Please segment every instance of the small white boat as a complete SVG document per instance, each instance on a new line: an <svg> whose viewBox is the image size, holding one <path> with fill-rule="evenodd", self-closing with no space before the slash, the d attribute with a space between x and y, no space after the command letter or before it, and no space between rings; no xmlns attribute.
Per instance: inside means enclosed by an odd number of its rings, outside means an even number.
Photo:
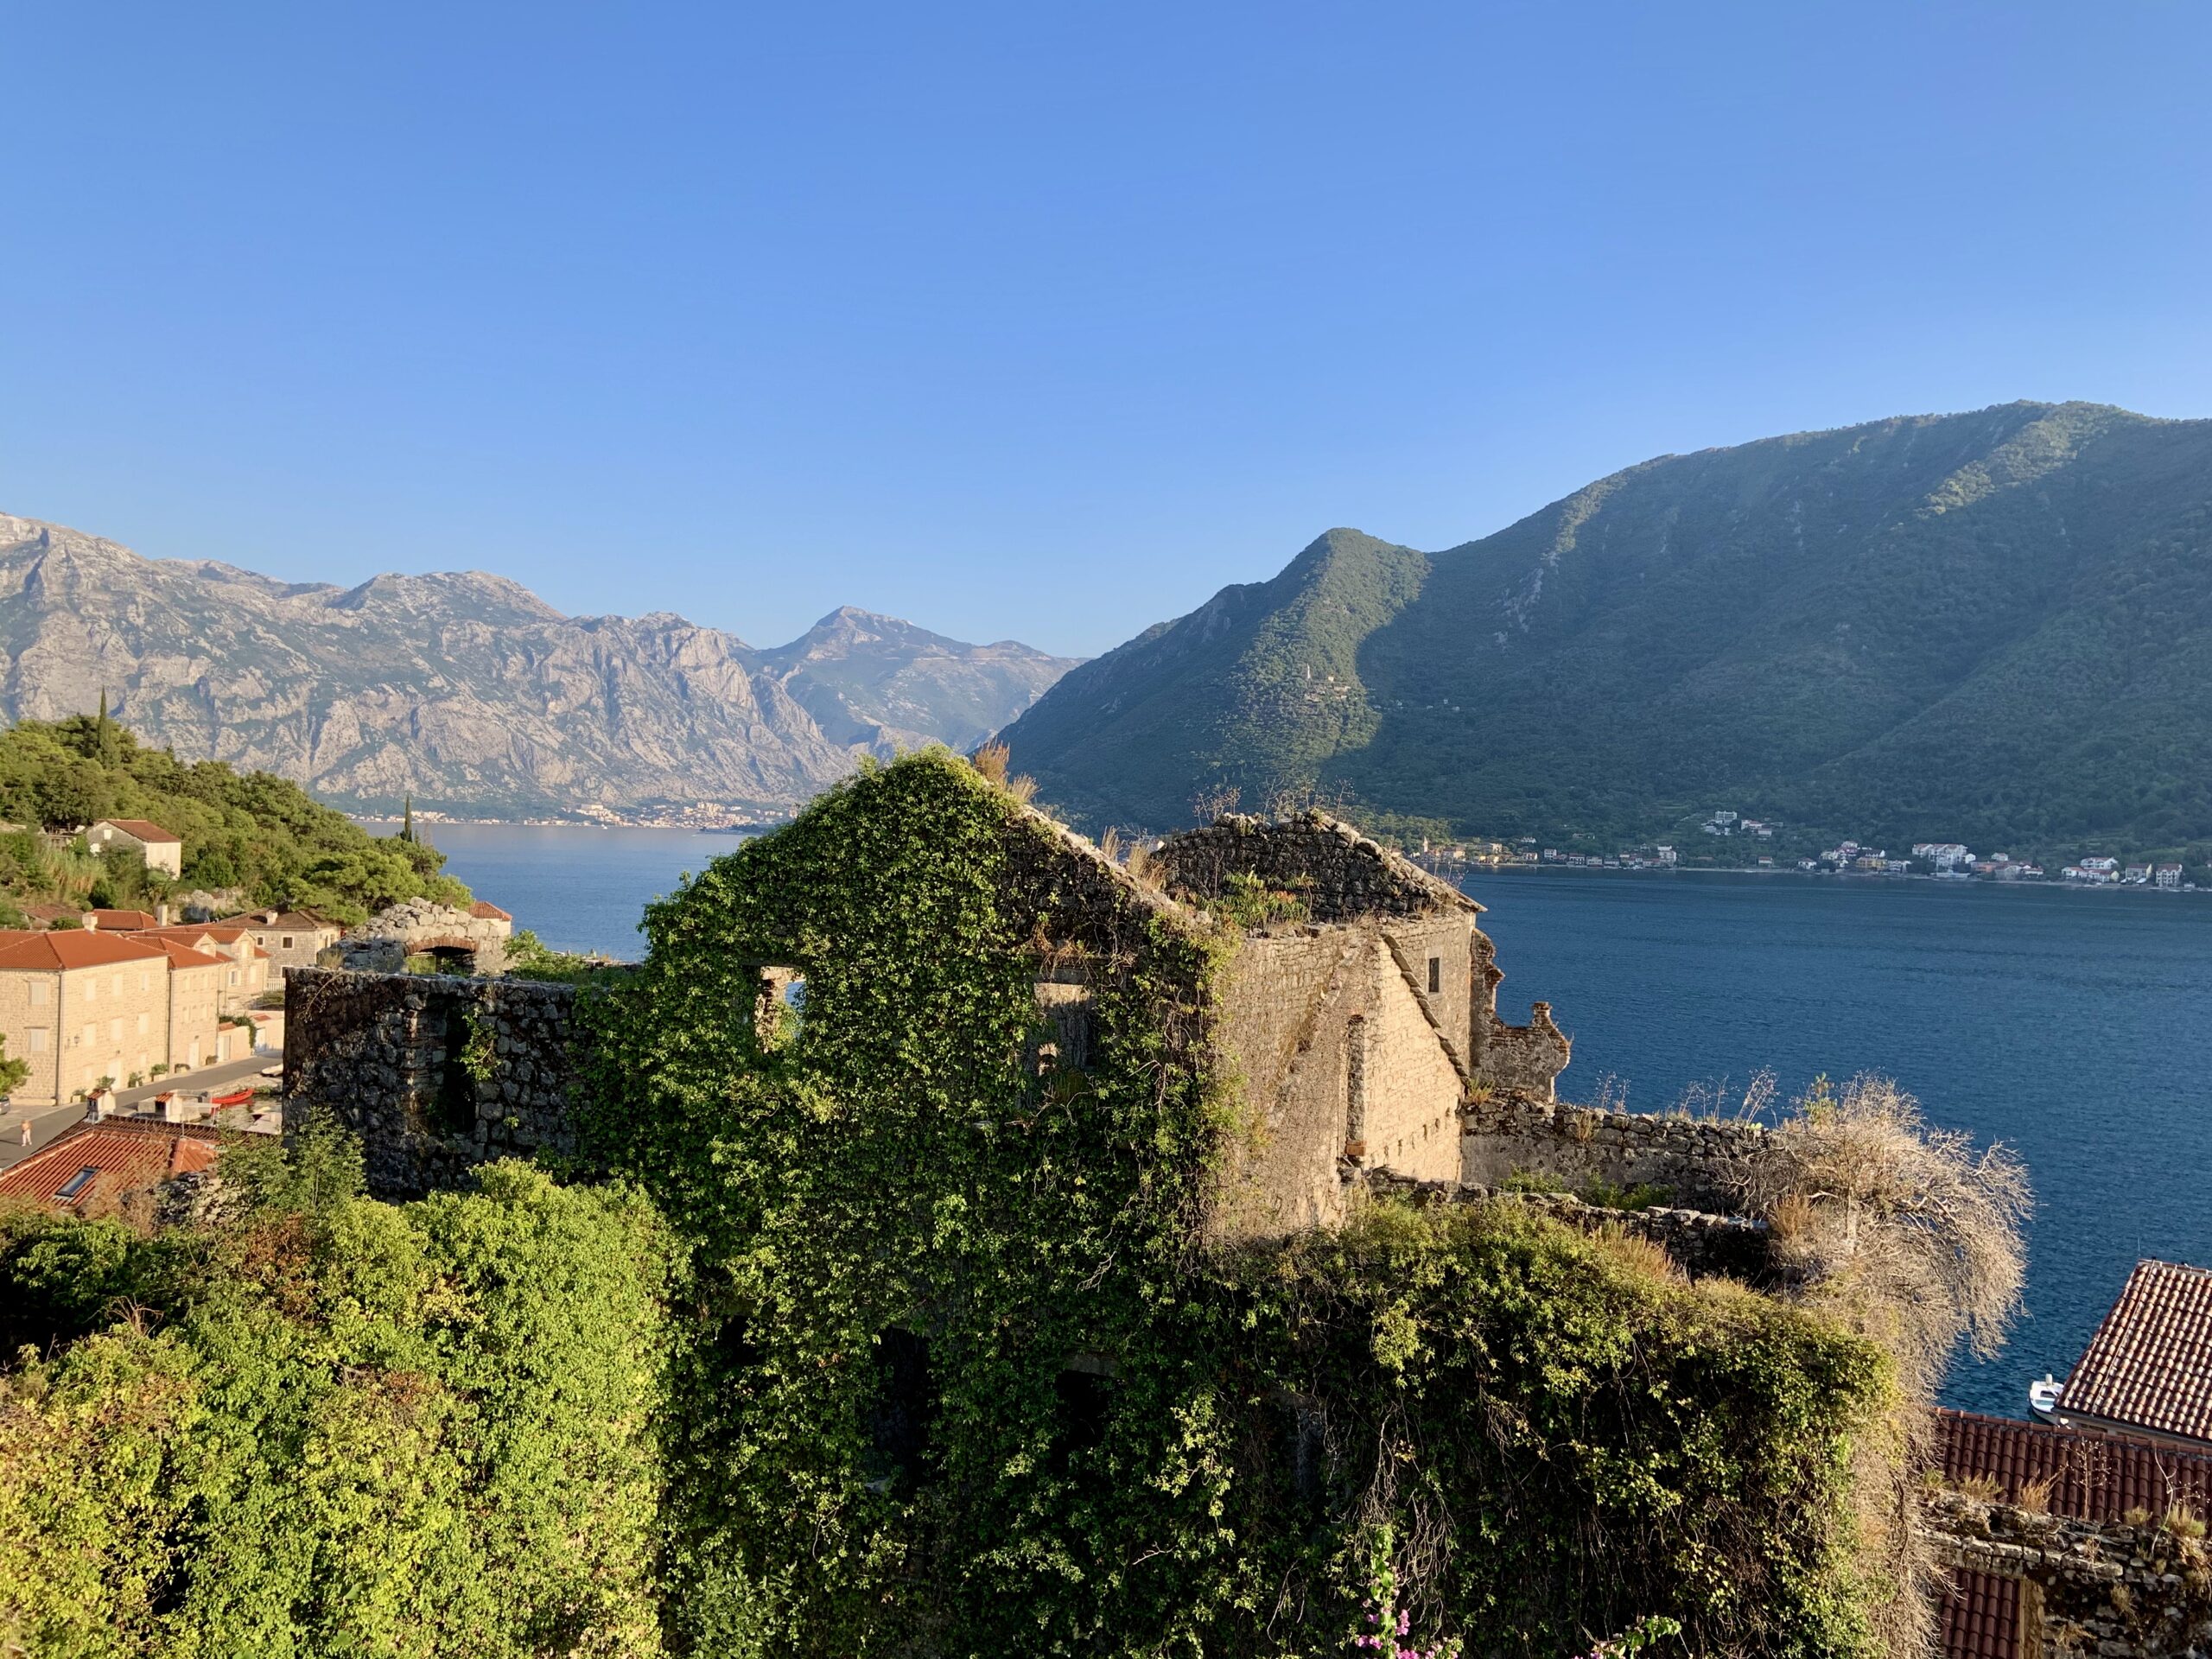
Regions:
<svg viewBox="0 0 2212 1659"><path fill-rule="evenodd" d="M2058 1408L2063 1392L2063 1385L2047 1372L2045 1377L2029 1385L2028 1394L2031 1408L2037 1417L2047 1419L2053 1415Z"/></svg>

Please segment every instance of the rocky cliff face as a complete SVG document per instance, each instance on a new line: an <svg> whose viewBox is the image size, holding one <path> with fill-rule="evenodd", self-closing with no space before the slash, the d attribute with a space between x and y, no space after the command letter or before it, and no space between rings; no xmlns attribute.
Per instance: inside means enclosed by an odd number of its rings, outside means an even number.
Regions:
<svg viewBox="0 0 2212 1659"><path fill-rule="evenodd" d="M353 588L279 582L219 563L148 560L114 543L37 521L0 516L0 713L47 719L96 708L104 688L117 715L146 738L189 759L212 758L292 778L341 804L386 808L410 793L419 804L499 813L559 810L597 803L619 810L705 800L753 812L785 810L850 770L859 753L938 740L968 745L1017 715L1069 664L1012 644L973 648L890 619L842 610L794 645L768 652L666 612L635 618L565 616L510 579L479 573L378 576Z"/></svg>

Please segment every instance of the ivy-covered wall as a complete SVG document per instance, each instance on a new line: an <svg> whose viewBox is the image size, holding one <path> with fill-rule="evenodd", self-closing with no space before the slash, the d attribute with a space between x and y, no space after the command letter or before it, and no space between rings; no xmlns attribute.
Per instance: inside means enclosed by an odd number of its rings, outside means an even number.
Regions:
<svg viewBox="0 0 2212 1659"><path fill-rule="evenodd" d="M1808 1656L1869 1651L1884 1584L1854 1524L1851 1470L1893 1399L1888 1365L1863 1341L1722 1280L1691 1286L1647 1243L1588 1237L1512 1207L1365 1205L1344 1230L1224 1247L1205 1242L1217 1176L1260 1130L1210 1036L1242 934L1140 882L950 756L929 753L866 773L652 908L647 963L581 1010L594 1028L582 1151L651 1190L685 1242L693 1274L677 1372L663 1608L673 1645L701 1653L1327 1655L1402 1619L1405 1645L1462 1642L1468 1654L1567 1654L1650 1614L1678 1620L1688 1652Z"/></svg>

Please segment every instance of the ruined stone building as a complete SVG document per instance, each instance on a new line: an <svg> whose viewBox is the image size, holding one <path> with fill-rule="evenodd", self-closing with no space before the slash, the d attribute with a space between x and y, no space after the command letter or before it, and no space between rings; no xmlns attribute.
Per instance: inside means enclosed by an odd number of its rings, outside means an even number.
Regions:
<svg viewBox="0 0 2212 1659"><path fill-rule="evenodd" d="M1541 1001L1524 1024L1501 1017L1497 957L1475 901L1346 825L1314 812L1276 822L1230 816L1122 860L946 755L919 755L861 777L648 909L652 955L624 981L592 991L493 976L289 969L287 1109L326 1105L361 1135L371 1191L398 1198L463 1183L482 1161L543 1154L639 1181L702 1250L728 1251L728 1301L713 1305L724 1442L770 1448L732 1468L714 1512L758 1514L747 1558L804 1587L826 1582L785 1517L791 1456L825 1497L840 1562L954 1563L906 1580L852 1579L853 1609L925 1609L958 1630L1075 1582L1068 1626L1131 1617L1120 1564L1164 1560L1194 1537L1179 1573L1249 1550L1254 1581L1308 1583L1380 1513L1411 1528L1417 1486L1381 1448L1405 1411L1424 1413L1426 1446L1463 1450L1425 1467L1430 1536L1478 1514L1492 1542L1428 1554L1440 1605L1465 1627L1501 1605L1567 1642L1670 1607L1689 1619L1689 1650L1761 1652L1769 1620L1816 1618L1853 1529L1790 1507L1846 1502L1830 1454L1876 1391L1872 1344L1784 1306L1815 1283L1813 1199L1774 1173L1786 1130L1585 1108L1557 1098L1572 1046ZM1554 1262L1554 1296L1638 1274L1639 1289L1609 1306L1635 1359L1513 1370L1557 1334L1509 1293L1486 1309L1497 1341L1439 1321L1414 1332L1406 1299L1482 1288L1485 1249ZM1582 1550L1594 1515L1623 1540L1653 1524L1606 1472L1634 1465L1660 1488L1680 1547L1592 1564ZM471 945L457 916L412 911L372 925L387 950ZM1419 1286L1326 1259L1408 1236L1439 1253ZM1726 1606L1687 1600L1671 1564L1728 1551ZM1254 1286L1295 1281L1312 1293L1295 1321ZM1541 1427L1524 1411L1556 1388L1583 1402ZM1036 1547L982 1549L1017 1515ZM1719 1448L1704 1430L1741 1408L1745 1433ZM1801 1443L1775 1427L1808 1413L1830 1427ZM1076 1561L1050 1585L1008 1562ZM1185 1433L1205 1440L1204 1482L1185 1464ZM1747 1370L1714 1356L1735 1344L1765 1356ZM1780 1243L1770 1217L1788 1199L1796 1236ZM1249 1321L1194 1327L1235 1303ZM790 1440L794 1417L836 1430ZM1336 1545L1300 1554L1324 1521Z"/></svg>
<svg viewBox="0 0 2212 1659"><path fill-rule="evenodd" d="M1416 1182L1459 1182L1465 1166L1465 1116L1471 1102L1512 1099L1524 1114L1548 1120L1571 1046L1539 1001L1528 1025L1507 1024L1496 1009L1500 974L1475 900L1344 824L1311 813L1281 823L1237 817L1165 842L1135 874L1054 823L1055 867L1030 873L1041 899L1029 927L1050 941L1035 988L1045 1040L1032 1064L1080 1068L1090 1044L1090 961L1102 940L1145 917L1200 932L1236 914L1234 888L1254 877L1275 913L1253 919L1210 995L1210 1041L1236 1081L1252 1131L1233 1147L1212 1228L1217 1236L1266 1236L1338 1224L1363 1179L1384 1174ZM287 1090L296 1100L326 1099L368 1138L372 1175L393 1192L420 1192L484 1159L575 1144L566 1096L575 1071L550 1034L568 991L479 976L385 973L290 969ZM494 928L416 903L376 918L340 944L344 960L381 963L371 951L495 950ZM482 1100L455 1069L465 1007L527 1025L531 1087L486 1085ZM766 960L751 963L765 1011L785 1005L810 964ZM1497 1156L1481 1155L1475 1167L1495 1180ZM810 931L804 916L784 920L792 936Z"/></svg>

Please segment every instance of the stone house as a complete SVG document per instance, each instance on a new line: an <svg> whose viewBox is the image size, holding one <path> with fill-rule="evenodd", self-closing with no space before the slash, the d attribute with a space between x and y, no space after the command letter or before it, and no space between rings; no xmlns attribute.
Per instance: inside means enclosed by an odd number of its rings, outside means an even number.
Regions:
<svg viewBox="0 0 2212 1659"><path fill-rule="evenodd" d="M168 1033L166 1063L172 1071L196 1070L204 1065L219 1065L251 1052L252 1039L249 1030L221 1024L226 978L236 965L222 957L192 948L174 939L161 938L151 940L168 959Z"/></svg>
<svg viewBox="0 0 2212 1659"><path fill-rule="evenodd" d="M173 879L181 878L182 846L181 838L151 821L131 818L99 820L85 830L86 843L93 852L103 855L117 850L137 855L149 869L162 871Z"/></svg>
<svg viewBox="0 0 2212 1659"><path fill-rule="evenodd" d="M249 929L225 925L184 925L145 930L131 936L156 943L174 943L221 960L224 965L220 983L220 1013L226 1016L244 1014L267 992L270 981L270 957L257 944Z"/></svg>
<svg viewBox="0 0 2212 1659"><path fill-rule="evenodd" d="M286 968L314 965L321 952L334 945L345 930L342 924L309 909L268 910L242 913L224 918L220 925L243 929L266 957L272 975L280 976Z"/></svg>
<svg viewBox="0 0 2212 1659"><path fill-rule="evenodd" d="M31 1074L11 1097L17 1106L53 1106L91 1090L107 1078L118 1084L168 1061L169 1036L169 958L158 946L130 938L79 931L0 933L0 1034L5 1034L8 1055L29 1064Z"/></svg>
<svg viewBox="0 0 2212 1659"><path fill-rule="evenodd" d="M1233 1146L1208 1226L1217 1238L1274 1236L1341 1222L1360 1182L1372 1176L1450 1185L1463 1176L1465 1103L1506 1093L1543 1117L1571 1047L1541 1002L1527 1026L1507 1025L1496 1012L1500 974L1475 900L1351 828L1315 813L1278 823L1236 817L1161 842L1135 873L1042 815L1027 813L1021 893L1011 896L1026 932L1043 941L1034 992L1045 1039L1032 1062L1041 1069L1083 1067L1092 1045L1093 968L1106 939L1123 941L1153 924L1187 936L1212 935L1245 885L1277 895L1274 917L1247 925L1218 982L1186 994L1209 1008L1208 1042L1219 1065L1234 1077L1251 1130ZM288 972L287 1096L326 1100L365 1136L373 1183L391 1192L417 1192L456 1178L448 1107L454 1031L506 1005L478 981L432 976L393 980L389 995L372 994L376 976L332 967ZM540 1059L543 1090L503 1102L493 1128L466 1126L478 1157L573 1141L562 1097L570 1071ZM389 940L459 955L478 938L455 931L466 917L416 903L390 911L348 936L340 952ZM810 964L766 952L730 969L751 979L757 1007L779 1007ZM568 993L550 985L529 1001L532 1051L559 1025ZM817 920L797 910L772 921L777 938L819 938ZM496 1124L512 1116L526 1127L525 1140L511 1143Z"/></svg>
<svg viewBox="0 0 2212 1659"><path fill-rule="evenodd" d="M1462 1172L1460 1114L1467 1093L1511 1090L1548 1102L1570 1046L1540 1002L1529 1027L1507 1027L1497 1015L1495 949L1477 924L1482 907L1457 888L1318 812L1280 823L1236 816L1163 842L1145 863L1145 878L1184 904L1218 907L1236 890L1273 895L1279 918L1249 926L1219 995L1216 1040L1239 1075L1256 1141L1234 1152L1217 1231L1277 1232L1340 1222L1354 1181L1381 1170L1418 1181L1458 1182Z"/></svg>

